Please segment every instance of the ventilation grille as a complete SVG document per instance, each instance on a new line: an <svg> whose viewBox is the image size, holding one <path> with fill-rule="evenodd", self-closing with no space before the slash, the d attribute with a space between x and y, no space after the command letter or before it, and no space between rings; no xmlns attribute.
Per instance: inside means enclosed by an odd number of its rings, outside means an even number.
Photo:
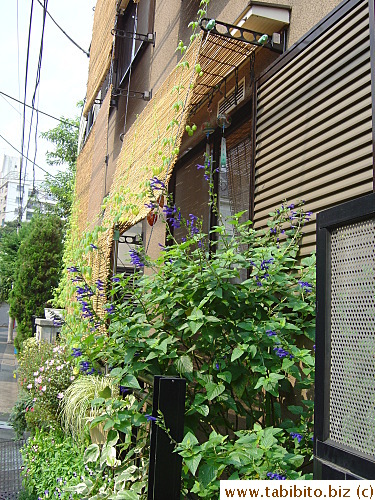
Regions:
<svg viewBox="0 0 375 500"><path fill-rule="evenodd" d="M245 97L245 77L238 83L237 93L234 86L227 94L227 96L222 99L218 102L218 114L227 113L234 109Z"/></svg>
<svg viewBox="0 0 375 500"><path fill-rule="evenodd" d="M353 224L334 230L331 239L331 368L330 391L330 437L333 441L371 455L375 455L375 285L375 219Z"/></svg>

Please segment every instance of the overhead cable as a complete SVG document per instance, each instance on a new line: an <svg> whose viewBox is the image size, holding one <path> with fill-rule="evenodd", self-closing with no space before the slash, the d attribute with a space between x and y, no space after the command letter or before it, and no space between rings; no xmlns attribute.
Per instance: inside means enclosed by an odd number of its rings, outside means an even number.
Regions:
<svg viewBox="0 0 375 500"><path fill-rule="evenodd" d="M74 124L67 120L61 119L40 110L36 108L32 108L34 107L26 104L26 108L27 107L34 110L38 113L42 114L60 122L73 127L79 128L79 125ZM0 90L0 94L19 103L23 104L23 102L1 91Z"/></svg>
<svg viewBox="0 0 375 500"><path fill-rule="evenodd" d="M90 56L89 52L80 47L68 34L64 31L54 19L48 11L47 12L46 10L47 14L54 23L67 38L80 50L88 57ZM43 3L39 0L37 0L40 5L44 7Z"/></svg>
<svg viewBox="0 0 375 500"><path fill-rule="evenodd" d="M23 157L29 161L34 164L34 166L38 168L44 172L51 177L55 179L57 179L57 177L51 174L46 170L38 165L30 159L28 158L15 147L6 139L0 134L0 138L2 139L11 147Z"/></svg>
<svg viewBox="0 0 375 500"><path fill-rule="evenodd" d="M21 155L22 155L20 164L19 175L19 185L21 190L22 182L22 176L23 158L28 156L24 156L24 148L26 117L26 108L27 86L28 74L29 64L30 48L31 36L31 32L33 12L34 0L31 0L30 16L29 23L28 39L27 48L26 62L25 75L24 94L23 109L22 132L21 141ZM22 197L20 197L19 213L22 214Z"/></svg>

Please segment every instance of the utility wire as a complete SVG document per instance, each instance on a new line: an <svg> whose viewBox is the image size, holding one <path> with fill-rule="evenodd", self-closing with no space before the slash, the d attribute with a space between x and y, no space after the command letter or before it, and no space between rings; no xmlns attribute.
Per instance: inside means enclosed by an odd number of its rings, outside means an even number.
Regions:
<svg viewBox="0 0 375 500"><path fill-rule="evenodd" d="M68 39L80 50L88 57L90 56L89 52L80 47L68 34L64 31L54 19L48 11L47 12L46 10L47 14L53 22ZM43 3L39 0L37 0L40 5L44 7Z"/></svg>
<svg viewBox="0 0 375 500"><path fill-rule="evenodd" d="M38 113L42 114L60 122L74 127L79 128L79 126L68 121L54 116L40 110L30 105L25 104L25 106L36 111ZM0 90L0 94L19 103L24 104L23 102L1 91Z"/></svg>
<svg viewBox="0 0 375 500"><path fill-rule="evenodd" d="M26 107L27 87L29 60L30 51L31 35L32 20L33 12L34 0L31 0L30 16L29 23L28 39L26 60L24 92L23 111L22 136L21 139L21 155L22 155L20 164L19 179L19 185L21 191L22 183L22 171L24 152L25 127L26 115ZM19 211L21 215L22 212L22 197L20 200ZM19 224L21 221L19 219Z"/></svg>
<svg viewBox="0 0 375 500"><path fill-rule="evenodd" d="M47 174L51 177L55 179L59 179L57 177L51 174L46 170L38 165L30 159L28 158L15 147L6 139L0 134L0 138L2 139L11 147L18 153L32 163L38 168Z"/></svg>
<svg viewBox="0 0 375 500"><path fill-rule="evenodd" d="M26 155L29 156L29 151L32 127L33 118L35 107L35 102L39 85L40 83L41 72L43 53L43 49L45 29L46 15L47 10L48 0L44 0L43 9L42 34L41 35L39 53L35 83L33 95L32 99L32 103L31 124L30 123L28 142L27 151ZM34 166L36 158L37 152L37 135L39 118L39 114L40 113L36 112L36 119L34 144L35 144L34 150L33 173L33 187L34 189L35 177L35 168ZM20 192L21 202L22 206L23 199L22 192ZM26 169L25 167L24 176L24 182L26 177Z"/></svg>

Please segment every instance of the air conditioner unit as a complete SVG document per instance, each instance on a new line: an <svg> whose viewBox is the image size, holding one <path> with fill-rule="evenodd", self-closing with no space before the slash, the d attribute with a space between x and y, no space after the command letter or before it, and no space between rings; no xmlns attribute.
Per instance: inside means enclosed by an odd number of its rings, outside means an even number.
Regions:
<svg viewBox="0 0 375 500"><path fill-rule="evenodd" d="M235 87L228 91L226 97L223 97L218 103L218 108L217 113L218 115L222 113L228 113L236 107L240 102L244 100L245 96L245 77L240 80L237 87L237 92Z"/></svg>

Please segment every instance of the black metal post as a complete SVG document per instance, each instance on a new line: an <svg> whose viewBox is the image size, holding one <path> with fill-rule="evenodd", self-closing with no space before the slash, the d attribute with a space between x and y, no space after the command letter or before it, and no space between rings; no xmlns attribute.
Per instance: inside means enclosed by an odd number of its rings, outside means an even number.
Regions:
<svg viewBox="0 0 375 500"><path fill-rule="evenodd" d="M175 446L166 432L152 421L151 428L150 457L148 488L148 500L180 500L182 458L178 454L173 452ZM158 417L158 411L162 412L166 426L170 435L175 441L179 442L183 440L186 385L186 380L181 378L154 376L153 410L152 417Z"/></svg>

